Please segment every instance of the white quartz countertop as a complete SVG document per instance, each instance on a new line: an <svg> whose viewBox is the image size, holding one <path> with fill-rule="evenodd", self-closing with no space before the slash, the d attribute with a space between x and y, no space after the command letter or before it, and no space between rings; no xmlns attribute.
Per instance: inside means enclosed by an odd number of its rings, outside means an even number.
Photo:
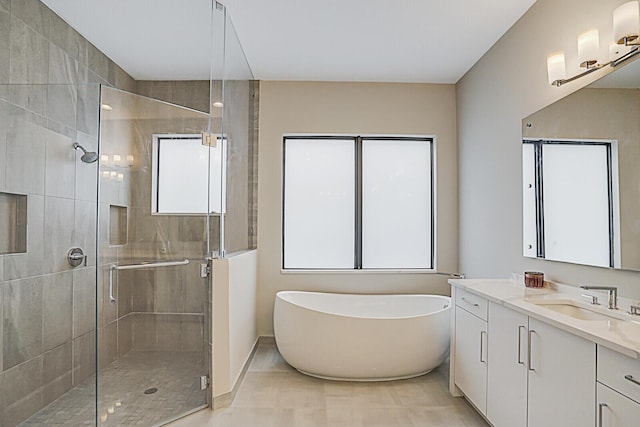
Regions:
<svg viewBox="0 0 640 427"><path fill-rule="evenodd" d="M585 291L579 288L563 285L557 285L550 289L545 281L545 287L540 289L526 288L521 282L513 280L491 279L451 279L447 281L452 285L529 316L536 319L633 358L640 359L640 316L627 315L630 301L620 298L618 304L620 309L612 312L606 309L606 293L594 291ZM602 314L617 317L604 320L583 320L545 308L533 303L534 300L538 303L548 301L552 303L561 300L569 300L582 304L589 310ZM580 293L588 293L598 296L603 305L597 306L589 306L586 298L581 297Z"/></svg>

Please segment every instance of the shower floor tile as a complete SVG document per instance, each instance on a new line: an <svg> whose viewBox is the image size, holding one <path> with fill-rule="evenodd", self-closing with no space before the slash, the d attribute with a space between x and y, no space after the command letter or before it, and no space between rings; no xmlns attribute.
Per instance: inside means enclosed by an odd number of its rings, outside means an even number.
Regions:
<svg viewBox="0 0 640 427"><path fill-rule="evenodd" d="M100 399L98 414L100 426L153 426L206 404L206 391L200 391L200 376L206 372L202 352L148 352L132 351L110 365L100 373L99 395ZM20 425L25 427L62 425L69 426L95 425L95 378L89 378L31 417ZM157 387L157 391L151 394L145 394L145 390Z"/></svg>
<svg viewBox="0 0 640 427"><path fill-rule="evenodd" d="M323 380L301 374L287 364L280 355L273 341L262 340L233 401L229 407L213 411L205 409L168 425L172 427L368 427L372 426L389 427L487 427L488 425L465 399L452 397L448 391L448 364L444 364L430 373L419 377L405 380L365 383Z"/></svg>

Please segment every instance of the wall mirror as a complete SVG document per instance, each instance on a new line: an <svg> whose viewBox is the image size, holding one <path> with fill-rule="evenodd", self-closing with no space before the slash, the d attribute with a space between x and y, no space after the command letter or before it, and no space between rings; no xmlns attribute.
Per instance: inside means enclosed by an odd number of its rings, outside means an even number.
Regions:
<svg viewBox="0 0 640 427"><path fill-rule="evenodd" d="M619 68L591 84L523 119L522 125L523 195L523 256L588 265L640 271L640 61L634 61Z"/></svg>

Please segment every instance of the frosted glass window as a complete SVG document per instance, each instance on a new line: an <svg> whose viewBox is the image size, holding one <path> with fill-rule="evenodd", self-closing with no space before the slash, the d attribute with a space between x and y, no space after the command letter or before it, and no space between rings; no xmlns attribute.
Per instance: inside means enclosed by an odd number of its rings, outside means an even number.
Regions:
<svg viewBox="0 0 640 427"><path fill-rule="evenodd" d="M431 145L430 141L404 140L372 140L364 139L362 147L362 268L432 268L432 222Z"/></svg>
<svg viewBox="0 0 640 427"><path fill-rule="evenodd" d="M215 147L203 145L201 135L165 135L155 137L153 151L153 170L152 207L153 213L175 214L195 214L218 213L224 212L225 151L225 141L219 138Z"/></svg>
<svg viewBox="0 0 640 427"><path fill-rule="evenodd" d="M355 217L355 144L353 139L285 139L284 175L284 219L283 223L284 243L284 268L297 269L354 269Z"/></svg>
<svg viewBox="0 0 640 427"><path fill-rule="evenodd" d="M543 144L543 160L544 240L545 258L605 267L610 266L610 223L609 178L607 149L605 145Z"/></svg>

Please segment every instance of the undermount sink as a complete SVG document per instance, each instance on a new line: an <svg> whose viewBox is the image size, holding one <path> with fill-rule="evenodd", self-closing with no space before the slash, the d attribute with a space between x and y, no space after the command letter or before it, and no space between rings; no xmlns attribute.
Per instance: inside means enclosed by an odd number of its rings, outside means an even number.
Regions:
<svg viewBox="0 0 640 427"><path fill-rule="evenodd" d="M612 318L574 305L566 304L537 304L538 306L561 313L580 320L600 321L605 320L609 320Z"/></svg>
<svg viewBox="0 0 640 427"><path fill-rule="evenodd" d="M619 316L604 314L584 307L583 303L569 300L530 300L528 301L540 307L560 313L574 318L579 320L594 321L606 321L619 318Z"/></svg>

